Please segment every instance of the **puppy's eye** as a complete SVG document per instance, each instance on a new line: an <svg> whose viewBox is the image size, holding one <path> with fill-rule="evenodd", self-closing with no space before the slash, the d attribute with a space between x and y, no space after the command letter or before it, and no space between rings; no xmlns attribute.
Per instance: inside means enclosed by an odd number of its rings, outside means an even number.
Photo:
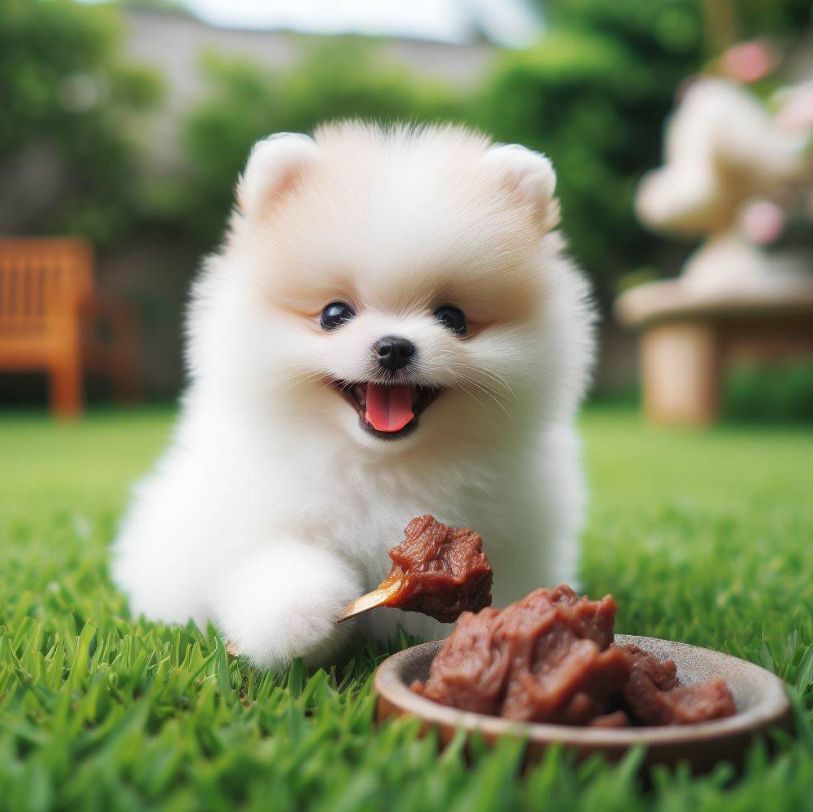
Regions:
<svg viewBox="0 0 813 812"><path fill-rule="evenodd" d="M445 327L451 331L459 335L464 335L467 331L467 325L465 315L459 308L449 305L445 305L436 309L434 313L435 318Z"/></svg>
<svg viewBox="0 0 813 812"><path fill-rule="evenodd" d="M348 304L339 301L329 303L323 310L320 317L320 325L324 330L329 331L336 329L346 322L350 320L356 315L354 310Z"/></svg>

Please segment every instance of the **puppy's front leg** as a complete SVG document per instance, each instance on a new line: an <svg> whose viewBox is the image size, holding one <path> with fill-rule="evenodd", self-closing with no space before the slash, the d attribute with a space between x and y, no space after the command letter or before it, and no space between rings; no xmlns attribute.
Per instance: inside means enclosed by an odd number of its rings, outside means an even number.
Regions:
<svg viewBox="0 0 813 812"><path fill-rule="evenodd" d="M296 657L303 657L309 664L327 661L337 649L349 630L336 624L336 619L343 605L364 591L361 580L347 562L332 552L292 540L279 540L268 546L256 547L234 560L218 580L212 594L214 622L235 651L263 669L286 667Z"/></svg>

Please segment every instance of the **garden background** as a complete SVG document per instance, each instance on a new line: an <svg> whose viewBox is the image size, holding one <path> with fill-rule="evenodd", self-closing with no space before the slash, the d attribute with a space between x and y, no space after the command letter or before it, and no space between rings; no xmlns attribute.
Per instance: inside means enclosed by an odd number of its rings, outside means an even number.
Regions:
<svg viewBox="0 0 813 812"><path fill-rule="evenodd" d="M132 305L142 325L142 370L147 398L172 399L182 383L181 316L188 286L202 254L218 245L232 201L234 181L254 140L275 131L309 131L318 121L349 116L416 121L455 120L484 129L501 141L521 143L549 154L557 168L564 226L573 252L591 278L602 313L602 357L596 373L596 392L606 395L630 394L635 388L635 346L630 334L616 328L609 312L616 293L633 283L675 274L693 246L654 235L639 224L632 208L635 188L643 173L661 162L663 127L684 82L699 70L712 68L726 44L755 37L772 38L796 72L810 50L811 10L806 0L657 0L537 0L537 27L523 38L523 47L506 47L491 40L486 16L476 14L477 4L446 2L463 10L464 36L455 43L402 37L349 36L217 27L194 16L184 5L164 0L143 0L85 5L63 0L0 0L0 84L3 116L0 125L0 234L74 234L91 240L97 255L97 286L103 295ZM772 378L780 416L813 415L810 377L796 371ZM44 402L45 382L41 375L3 376L3 404L31 405ZM752 393L765 391L764 381L751 370L733 382L735 410L759 412ZM92 380L90 394L103 399L107 390ZM772 76L757 89L770 90L779 80Z"/></svg>

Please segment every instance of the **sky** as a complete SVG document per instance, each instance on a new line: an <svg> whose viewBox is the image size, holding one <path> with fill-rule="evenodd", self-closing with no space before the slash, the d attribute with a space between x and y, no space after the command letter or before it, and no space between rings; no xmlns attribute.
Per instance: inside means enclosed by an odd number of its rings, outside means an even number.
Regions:
<svg viewBox="0 0 813 812"><path fill-rule="evenodd" d="M476 22L494 42L508 46L529 45L539 34L540 22L527 0L182 0L182 4L197 16L213 25L246 28L281 28L320 33L357 33L391 35L454 42L468 42L475 33Z"/></svg>

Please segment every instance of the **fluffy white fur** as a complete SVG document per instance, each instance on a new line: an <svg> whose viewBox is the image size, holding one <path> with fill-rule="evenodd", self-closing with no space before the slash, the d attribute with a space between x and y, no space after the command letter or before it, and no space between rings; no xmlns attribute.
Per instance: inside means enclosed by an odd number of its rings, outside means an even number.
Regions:
<svg viewBox="0 0 813 812"><path fill-rule="evenodd" d="M154 472L139 487L115 545L113 572L134 613L169 622L213 623L253 664L280 667L297 655L318 662L331 658L354 627L375 638L389 637L397 624L426 637L445 633L445 627L420 615L382 609L337 627L333 620L342 604L372 588L389 569L387 554L411 517L427 512L450 524L471 526L482 534L495 574L495 604L506 604L538 586L574 579L584 492L573 420L587 377L592 355L591 315L585 281L562 252L553 168L545 157L518 146L491 145L486 137L457 127L385 130L355 122L321 128L314 137L282 134L256 144L238 188L238 204L223 249L207 260L194 289L188 321L189 385L173 441ZM409 436L386 442L363 431L355 411L328 382L375 379L370 347L381 335L411 338L418 350L411 381L445 388ZM337 298L353 304L358 316L331 333L319 329L319 311ZM470 334L460 338L432 317L441 304L458 305L469 318Z"/></svg>

